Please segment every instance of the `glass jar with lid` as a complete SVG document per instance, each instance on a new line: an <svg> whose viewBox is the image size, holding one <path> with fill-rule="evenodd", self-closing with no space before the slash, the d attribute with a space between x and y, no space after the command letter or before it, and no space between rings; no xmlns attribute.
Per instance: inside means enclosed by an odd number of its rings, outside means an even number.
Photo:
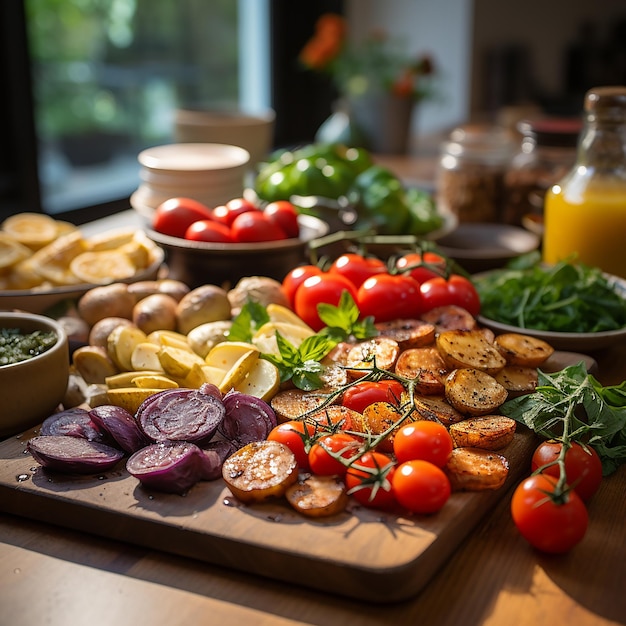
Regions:
<svg viewBox="0 0 626 626"><path fill-rule="evenodd" d="M547 192L545 202L543 256L545 263L551 263L571 259L616 275L626 278L626 86L592 88L587 92L584 102L584 125L579 139L576 163L565 177Z"/></svg>
<svg viewBox="0 0 626 626"><path fill-rule="evenodd" d="M479 125L467 125L454 129L442 147L437 176L437 199L444 209L449 210L458 217L459 222L501 222L504 196L504 176L515 148L514 140L512 134L504 128Z"/></svg>
<svg viewBox="0 0 626 626"><path fill-rule="evenodd" d="M582 123L581 118L545 118L521 120L516 126L522 137L518 151L513 157L505 176L505 196L503 214L503 222L520 225L525 217L542 219L545 194L550 187L564 176L573 165L576 159L576 146Z"/></svg>

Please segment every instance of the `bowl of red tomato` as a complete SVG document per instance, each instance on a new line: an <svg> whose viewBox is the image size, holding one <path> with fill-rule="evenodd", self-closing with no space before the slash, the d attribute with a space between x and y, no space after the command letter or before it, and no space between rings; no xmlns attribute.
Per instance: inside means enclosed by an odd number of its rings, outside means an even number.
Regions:
<svg viewBox="0 0 626 626"><path fill-rule="evenodd" d="M233 199L218 207L209 207L191 198L178 197L169 199L157 207L149 216L148 236L164 250L168 276L188 284L191 288L205 284L233 284L245 276L260 275L280 280L293 268L307 260L310 241L328 234L329 224L314 216L301 214L290 201L279 201L262 205L255 200L242 197Z"/></svg>

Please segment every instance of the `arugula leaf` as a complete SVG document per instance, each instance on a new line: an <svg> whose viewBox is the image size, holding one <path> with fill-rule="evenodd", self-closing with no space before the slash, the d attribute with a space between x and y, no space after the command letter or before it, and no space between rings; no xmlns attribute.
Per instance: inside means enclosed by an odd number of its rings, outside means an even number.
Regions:
<svg viewBox="0 0 626 626"><path fill-rule="evenodd" d="M337 345L335 341L328 337L321 334L316 334L306 338L298 348L293 345L278 332L276 332L276 339L280 355L262 353L261 357L273 363L279 370L281 383L291 380L297 388L307 391L320 388L324 385L320 377L325 367L319 362Z"/></svg>
<svg viewBox="0 0 626 626"><path fill-rule="evenodd" d="M373 315L360 320L360 312L354 300L348 291L344 289L337 307L326 303L319 303L317 308L319 316L326 326L320 333L329 337L337 343L353 337L357 339L367 339L378 335L378 331L375 327Z"/></svg>
<svg viewBox="0 0 626 626"><path fill-rule="evenodd" d="M228 341L238 341L251 343L254 335L257 330L266 323L271 321L265 307L261 304L251 300L245 303L240 312L234 319L228 334Z"/></svg>
<svg viewBox="0 0 626 626"><path fill-rule="evenodd" d="M605 475L610 474L626 461L626 380L619 385L603 387L593 376L587 373L584 361L552 374L539 372L538 385L533 393L507 401L500 409L503 414L514 419L546 438L555 438L561 440L578 441L591 445L601 458Z"/></svg>

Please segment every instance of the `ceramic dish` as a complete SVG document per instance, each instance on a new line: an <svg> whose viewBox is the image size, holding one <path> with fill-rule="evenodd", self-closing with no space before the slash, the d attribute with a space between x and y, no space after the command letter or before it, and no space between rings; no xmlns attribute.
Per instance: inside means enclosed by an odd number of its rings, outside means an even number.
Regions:
<svg viewBox="0 0 626 626"><path fill-rule="evenodd" d="M561 350L577 352L591 352L604 349L626 340L626 327L616 330L585 333L563 332L556 332L523 328L502 323L479 315L479 323L491 329L498 334L510 332L518 332L545 340L557 350ZM607 276L615 289L622 297L626 299L626 280L612 276Z"/></svg>
<svg viewBox="0 0 626 626"><path fill-rule="evenodd" d="M495 223L461 223L451 231L436 238L437 245L443 254L456 261L469 272L477 272L504 266L510 259L537 249L541 238L525 229L510 225Z"/></svg>

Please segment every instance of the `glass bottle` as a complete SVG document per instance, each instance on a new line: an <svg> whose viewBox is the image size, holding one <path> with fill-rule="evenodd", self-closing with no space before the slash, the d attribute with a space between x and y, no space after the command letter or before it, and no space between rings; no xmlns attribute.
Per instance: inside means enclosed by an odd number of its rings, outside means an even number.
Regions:
<svg viewBox="0 0 626 626"><path fill-rule="evenodd" d="M549 188L564 177L576 161L576 146L583 121L579 117L570 118L542 117L522 120L517 125L517 129L522 136L518 151L513 158L510 166L505 175L505 198L503 214L503 222L520 226L526 219L543 220L543 210L545 195Z"/></svg>
<svg viewBox="0 0 626 626"><path fill-rule="evenodd" d="M547 263L554 263L564 259L573 258L587 265L601 268L605 272L626 278L626 86L592 88L587 92L584 102L584 126L579 140L576 163L569 173L547 192L544 209L544 224L543 260Z"/></svg>

